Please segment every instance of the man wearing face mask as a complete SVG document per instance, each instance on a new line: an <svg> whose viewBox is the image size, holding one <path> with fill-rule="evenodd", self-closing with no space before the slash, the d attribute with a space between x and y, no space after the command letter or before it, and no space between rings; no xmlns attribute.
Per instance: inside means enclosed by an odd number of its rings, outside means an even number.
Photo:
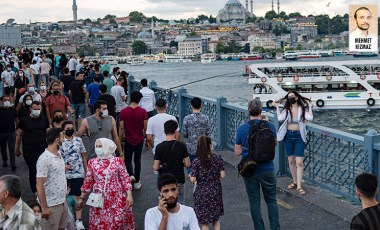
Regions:
<svg viewBox="0 0 380 230"><path fill-rule="evenodd" d="M57 229L62 230L66 227L68 220L68 207L66 201L67 185L65 171L65 163L59 150L64 140L63 129L51 128L46 132L46 139L48 146L38 159L37 166L37 194L42 210L41 226L43 230Z"/></svg>
<svg viewBox="0 0 380 230"><path fill-rule="evenodd" d="M13 98L14 90L14 84L16 75L15 72L13 72L10 65L6 65L6 71L3 71L1 74L1 79L4 85L4 94L10 95L11 97L12 98Z"/></svg>
<svg viewBox="0 0 380 230"><path fill-rule="evenodd" d="M11 103L11 99L8 95L4 95L2 99L3 103L3 107L0 108L0 144L1 152L3 163L3 167L8 167L8 163L7 146L8 146L9 155L11 166L12 171L15 171L16 168L15 163L15 151L14 146L15 148L16 129L15 129L17 113L15 109Z"/></svg>
<svg viewBox="0 0 380 230"><path fill-rule="evenodd" d="M145 215L145 230L157 229L160 230L172 230L181 229L198 230L200 229L198 223L197 218L193 209L193 208L177 203L178 195L179 191L178 188L178 184L176 178L173 174L162 174L158 180L157 186L160 193L159 201L157 207L150 208Z"/></svg>
<svg viewBox="0 0 380 230"><path fill-rule="evenodd" d="M42 107L40 102L34 101L30 108L31 112L29 116L26 116L22 118L17 129L15 151L18 158L21 154L20 150L21 140L22 142L22 147L23 151L24 159L29 169L29 180L32 192L36 194L36 164L39 157L44 151L47 146L46 139L46 131L49 127L49 123L47 118L41 114Z"/></svg>
<svg viewBox="0 0 380 230"><path fill-rule="evenodd" d="M86 132L89 138L89 144L90 148L88 152L87 158L91 159L96 157L95 150L95 143L98 138L107 138L114 141L117 147L117 150L120 155L123 156L123 152L121 146L120 140L117 132L116 123L115 119L111 116L108 115L107 105L106 101L101 100L97 100L93 106L95 111L94 115L89 116L82 120L80 127L77 133L77 137L82 137Z"/></svg>
<svg viewBox="0 0 380 230"><path fill-rule="evenodd" d="M52 84L52 88L53 94L48 97L46 101L46 112L49 120L51 120L52 119L54 114L53 114L55 110L59 110L63 111L63 117L65 121L66 119L67 121L67 116L65 112L64 111L66 111L66 108L72 115L75 111L72 108L68 98L61 93L60 84L59 82L53 80Z"/></svg>

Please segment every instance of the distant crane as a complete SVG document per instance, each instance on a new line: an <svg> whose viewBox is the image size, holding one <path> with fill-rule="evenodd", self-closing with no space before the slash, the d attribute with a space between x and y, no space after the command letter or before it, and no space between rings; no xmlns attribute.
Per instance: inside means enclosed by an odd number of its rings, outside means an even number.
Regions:
<svg viewBox="0 0 380 230"><path fill-rule="evenodd" d="M330 1L326 6L327 7L329 7L331 3Z"/></svg>

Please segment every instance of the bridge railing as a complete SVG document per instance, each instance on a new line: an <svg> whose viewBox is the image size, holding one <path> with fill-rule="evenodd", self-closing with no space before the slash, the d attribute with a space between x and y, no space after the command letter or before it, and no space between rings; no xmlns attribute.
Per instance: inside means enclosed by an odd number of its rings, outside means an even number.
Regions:
<svg viewBox="0 0 380 230"><path fill-rule="evenodd" d="M314 124L307 124L307 140L305 152L304 169L304 179L319 186L341 195L352 201L357 202L354 179L363 172L375 173L380 179L380 159L378 156L380 152L380 137L375 130L371 130L363 136L356 135L322 126ZM216 99L201 97L202 101L202 113L208 115L211 123L211 134L210 136L215 143L218 150L227 149L234 151L235 137L238 126L248 121L249 117L246 107L230 103L223 96ZM163 98L167 101L168 105L167 113L174 115L178 119L180 127L185 116L191 113L190 100L197 95L188 94L186 89L182 88L175 90L167 90L158 86L153 80L149 86L156 94L156 98ZM278 174L285 174L290 175L284 145L281 141L276 148L275 166ZM129 84L129 92L140 89L140 84L131 75L128 80ZM269 119L275 124L277 131L281 124L277 119L277 114L267 113Z"/></svg>

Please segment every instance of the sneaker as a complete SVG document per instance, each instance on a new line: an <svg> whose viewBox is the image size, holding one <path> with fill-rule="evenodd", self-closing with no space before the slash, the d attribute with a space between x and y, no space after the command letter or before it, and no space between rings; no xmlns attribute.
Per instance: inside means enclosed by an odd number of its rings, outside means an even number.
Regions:
<svg viewBox="0 0 380 230"><path fill-rule="evenodd" d="M3 167L8 167L8 163L7 162L3 162Z"/></svg>
<svg viewBox="0 0 380 230"><path fill-rule="evenodd" d="M84 230L85 228L83 224L82 220L76 220L75 224L76 230Z"/></svg>
<svg viewBox="0 0 380 230"><path fill-rule="evenodd" d="M139 182L138 182L134 184L134 189L138 190L139 189L141 188L142 184Z"/></svg>
<svg viewBox="0 0 380 230"><path fill-rule="evenodd" d="M135 177L133 175L131 176L130 177L131 184L135 183L136 181Z"/></svg>

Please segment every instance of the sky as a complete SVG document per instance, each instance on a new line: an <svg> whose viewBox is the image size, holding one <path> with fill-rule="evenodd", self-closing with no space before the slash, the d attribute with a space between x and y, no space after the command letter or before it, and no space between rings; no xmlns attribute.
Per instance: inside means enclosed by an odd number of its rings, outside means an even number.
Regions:
<svg viewBox="0 0 380 230"><path fill-rule="evenodd" d="M102 18L108 14L115 15L119 17L128 16L131 11L138 11L149 17L153 16L164 19L185 19L193 17L196 18L199 14L212 15L215 17L224 6L227 0L77 0L78 12L78 19L84 19L88 18L93 19ZM42 22L56 22L62 20L72 20L72 0L16 0L12 1L0 0L1 9L0 20L0 24L5 23L7 19L12 18L16 19L15 23ZM343 15L348 12L349 4L378 4L380 0L280 0L280 11L284 11L288 14L292 12L299 12L303 15L310 15L327 14L332 17L338 14ZM271 0L253 0L254 4L254 14L257 16L264 16L267 11L271 10ZM277 0L273 0L277 12ZM240 1L245 7L245 0Z"/></svg>

